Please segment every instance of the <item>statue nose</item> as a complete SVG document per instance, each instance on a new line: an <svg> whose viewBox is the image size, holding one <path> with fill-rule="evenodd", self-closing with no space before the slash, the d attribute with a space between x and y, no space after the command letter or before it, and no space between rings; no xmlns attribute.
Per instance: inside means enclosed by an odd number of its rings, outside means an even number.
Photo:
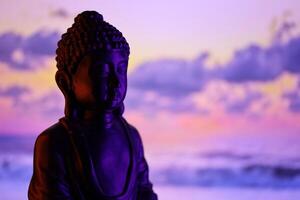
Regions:
<svg viewBox="0 0 300 200"><path fill-rule="evenodd" d="M119 80L117 75L116 74L112 74L111 77L111 85L114 87L118 88L122 85L121 84Z"/></svg>

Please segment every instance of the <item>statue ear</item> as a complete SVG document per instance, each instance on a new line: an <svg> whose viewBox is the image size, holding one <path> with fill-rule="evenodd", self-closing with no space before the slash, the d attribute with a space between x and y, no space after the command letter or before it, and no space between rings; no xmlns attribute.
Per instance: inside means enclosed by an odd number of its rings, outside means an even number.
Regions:
<svg viewBox="0 0 300 200"><path fill-rule="evenodd" d="M62 92L65 98L65 115L67 118L71 118L78 117L79 110L77 106L76 107L76 102L74 96L74 95L72 92L72 82L70 76L65 72L61 70L59 70L56 72L55 79L58 86Z"/></svg>
<svg viewBox="0 0 300 200"><path fill-rule="evenodd" d="M57 84L60 89L64 95L66 97L67 97L71 90L72 86L70 78L66 73L67 72L61 71L63 70L59 70L56 72L55 79Z"/></svg>

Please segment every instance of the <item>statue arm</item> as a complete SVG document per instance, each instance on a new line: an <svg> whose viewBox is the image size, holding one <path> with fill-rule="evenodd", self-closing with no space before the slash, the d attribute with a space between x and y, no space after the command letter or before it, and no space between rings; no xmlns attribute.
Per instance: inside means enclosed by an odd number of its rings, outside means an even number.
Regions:
<svg viewBox="0 0 300 200"><path fill-rule="evenodd" d="M153 186L149 179L149 169L148 164L145 158L144 154L144 150L143 146L142 141L138 132L139 131L136 131L138 139L138 150L139 154L138 167L138 199L141 200L157 200L158 198L156 194L153 190Z"/></svg>
<svg viewBox="0 0 300 200"><path fill-rule="evenodd" d="M66 171L63 159L61 153L57 152L57 144L54 143L49 135L42 133L37 139L35 144L34 151L34 164L33 175L30 184L29 188L28 195L29 200L56 200L61 199L68 200L72 200L69 185L66 179Z"/></svg>

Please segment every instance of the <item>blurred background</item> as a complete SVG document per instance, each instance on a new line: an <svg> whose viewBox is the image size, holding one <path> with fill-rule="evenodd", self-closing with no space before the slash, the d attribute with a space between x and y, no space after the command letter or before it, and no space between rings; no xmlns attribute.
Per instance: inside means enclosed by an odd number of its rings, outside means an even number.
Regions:
<svg viewBox="0 0 300 200"><path fill-rule="evenodd" d="M0 191L2 200L20 200L27 199L27 191L32 172L33 148L35 137L63 116L64 100L53 78L56 71L55 52L57 42L62 34L71 26L76 15L85 10L95 10L104 15L105 20L117 27L125 36L131 47L131 51L128 76L129 82L125 112L126 119L138 129L143 139L147 160L150 166L150 176L160 200L202 200L248 200L252 199L293 200L300 199L300 19L300 2L296 0L230 0L224 1L210 0L196 1L155 0L149 1L129 0L125 1L117 0L104 1L100 0L67 0L63 1L43 0L2 0L0 4Z"/></svg>

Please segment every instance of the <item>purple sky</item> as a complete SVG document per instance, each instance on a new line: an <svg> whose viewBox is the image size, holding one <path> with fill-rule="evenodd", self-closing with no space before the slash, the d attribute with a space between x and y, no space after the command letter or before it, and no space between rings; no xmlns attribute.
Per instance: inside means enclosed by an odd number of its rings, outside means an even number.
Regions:
<svg viewBox="0 0 300 200"><path fill-rule="evenodd" d="M122 31L131 46L129 82L128 94L126 100L126 117L144 133L146 141L155 140L153 136L173 132L172 141L180 142L184 138L193 139L215 134L239 134L243 132L251 134L267 134L284 133L293 134L299 132L300 104L299 52L300 48L299 24L300 20L300 3L296 1L261 1L257 0L241 1L157 1L142 2L133 0L121 1L12 1L1 2L0 47L0 133L37 134L61 117L63 113L63 98L54 81L55 67L54 53L57 41L62 33L73 23L73 18L80 12L87 9L96 10L104 15L105 19ZM171 138L166 136L160 140L167 143Z"/></svg>

